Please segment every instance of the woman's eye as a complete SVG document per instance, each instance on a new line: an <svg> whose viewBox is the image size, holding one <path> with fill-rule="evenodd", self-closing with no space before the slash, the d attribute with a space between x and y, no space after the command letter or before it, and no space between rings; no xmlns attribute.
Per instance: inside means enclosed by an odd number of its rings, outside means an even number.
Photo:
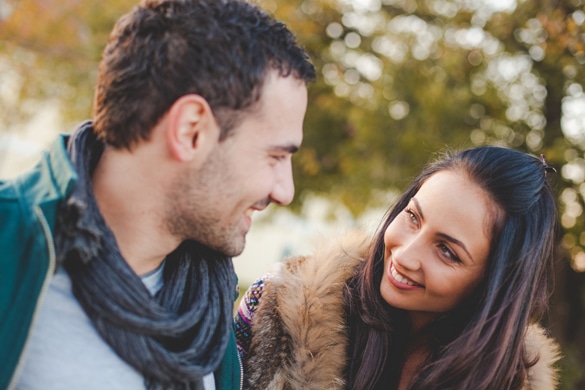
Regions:
<svg viewBox="0 0 585 390"><path fill-rule="evenodd" d="M455 262L460 263L461 261L455 253L447 246L443 244L439 244L439 249L443 255L444 256L449 260Z"/></svg>
<svg viewBox="0 0 585 390"><path fill-rule="evenodd" d="M405 209L405 212L408 220L412 223L418 225L418 220L416 215L413 210L409 209Z"/></svg>

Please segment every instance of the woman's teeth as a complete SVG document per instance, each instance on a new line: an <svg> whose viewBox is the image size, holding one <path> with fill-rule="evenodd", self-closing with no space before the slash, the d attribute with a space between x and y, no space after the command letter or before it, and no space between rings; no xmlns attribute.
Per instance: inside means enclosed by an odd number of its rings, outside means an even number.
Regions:
<svg viewBox="0 0 585 390"><path fill-rule="evenodd" d="M412 286L420 286L420 285L404 277L398 273L392 263L391 268L391 273L394 279L399 282L405 284Z"/></svg>

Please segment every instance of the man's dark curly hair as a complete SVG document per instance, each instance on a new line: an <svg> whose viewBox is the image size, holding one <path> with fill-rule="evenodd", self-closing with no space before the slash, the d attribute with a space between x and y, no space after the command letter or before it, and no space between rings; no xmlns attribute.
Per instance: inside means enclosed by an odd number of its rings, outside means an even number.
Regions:
<svg viewBox="0 0 585 390"><path fill-rule="evenodd" d="M100 139L113 146L129 148L138 141L148 139L150 132L177 99L186 94L198 94L207 100L221 128L221 139L225 139L243 112L259 100L264 80L271 69L283 76L293 76L307 83L315 79L315 70L304 50L297 44L295 36L284 24L275 20L257 7L243 0L146 0L118 20L112 32L101 61L95 94L94 113L94 128Z"/></svg>

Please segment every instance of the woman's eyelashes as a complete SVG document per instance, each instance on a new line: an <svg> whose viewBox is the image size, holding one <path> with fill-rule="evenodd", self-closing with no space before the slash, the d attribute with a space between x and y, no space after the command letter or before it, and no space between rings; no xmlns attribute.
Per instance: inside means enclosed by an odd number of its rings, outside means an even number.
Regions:
<svg viewBox="0 0 585 390"><path fill-rule="evenodd" d="M417 228L419 225L419 219L416 213L413 209L409 208L407 208L403 211L405 211L406 217L409 223L410 223L416 226Z"/></svg>
<svg viewBox="0 0 585 390"><path fill-rule="evenodd" d="M440 251L442 255L450 261L458 263L461 263L461 259L457 256L455 252L450 249L446 244L442 243L441 242L438 246Z"/></svg>
<svg viewBox="0 0 585 390"><path fill-rule="evenodd" d="M438 245L439 252L441 257L451 262L461 263L462 262L455 252L448 245L441 241ZM420 226L420 219L418 215L414 209L408 207L404 209L405 217L407 221L410 226L418 229Z"/></svg>

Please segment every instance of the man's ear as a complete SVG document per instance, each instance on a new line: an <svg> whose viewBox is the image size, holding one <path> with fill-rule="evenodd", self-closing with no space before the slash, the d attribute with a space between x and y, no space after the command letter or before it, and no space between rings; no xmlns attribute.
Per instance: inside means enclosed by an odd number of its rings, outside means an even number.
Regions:
<svg viewBox="0 0 585 390"><path fill-rule="evenodd" d="M175 101L168 113L168 125L166 131L166 138L170 151L174 158L180 161L191 161L200 160L201 162L205 161L208 154L219 141L220 129L209 105L206 100L202 96L194 94L189 94L181 97Z"/></svg>

